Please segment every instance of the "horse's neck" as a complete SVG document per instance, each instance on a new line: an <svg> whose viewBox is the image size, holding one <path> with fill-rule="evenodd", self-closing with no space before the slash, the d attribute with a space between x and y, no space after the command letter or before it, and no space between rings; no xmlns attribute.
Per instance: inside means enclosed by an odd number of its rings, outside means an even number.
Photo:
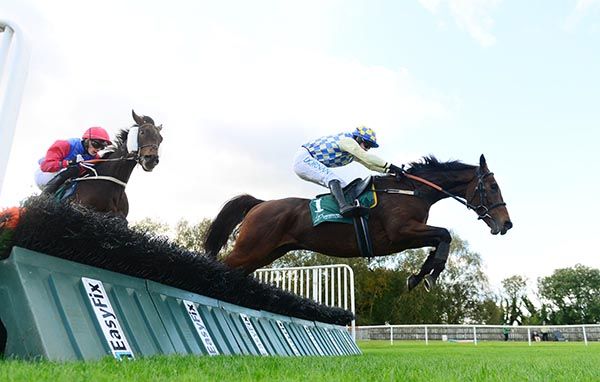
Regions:
<svg viewBox="0 0 600 382"><path fill-rule="evenodd" d="M464 198L466 197L467 187L472 181L476 175L475 173L476 169L474 168L469 168L469 169L442 171L438 174L431 174L426 177L427 180L436 184L446 191L454 195ZM424 185L421 187L423 192L430 197L432 204L449 196L443 193L439 192L428 186Z"/></svg>
<svg viewBox="0 0 600 382"><path fill-rule="evenodd" d="M119 160L107 162L101 164L97 166L98 175L108 176L116 178L126 183L128 182L132 172L136 165L136 161L132 160L124 160ZM121 152L117 151L108 155L108 159L116 159L123 158L128 154L125 152Z"/></svg>

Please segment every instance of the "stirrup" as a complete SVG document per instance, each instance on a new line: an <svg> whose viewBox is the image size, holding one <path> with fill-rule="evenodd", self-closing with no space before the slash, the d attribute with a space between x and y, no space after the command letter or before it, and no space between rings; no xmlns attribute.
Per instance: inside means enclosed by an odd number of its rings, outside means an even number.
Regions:
<svg viewBox="0 0 600 382"><path fill-rule="evenodd" d="M345 205L345 207L344 208L340 208L340 214L344 217L356 217L354 218L366 216L369 214L369 207L361 206L357 198L356 200L355 198L354 205Z"/></svg>
<svg viewBox="0 0 600 382"><path fill-rule="evenodd" d="M346 204L342 206L341 205L339 209L340 211L340 215L345 218L355 216L356 207L351 205Z"/></svg>

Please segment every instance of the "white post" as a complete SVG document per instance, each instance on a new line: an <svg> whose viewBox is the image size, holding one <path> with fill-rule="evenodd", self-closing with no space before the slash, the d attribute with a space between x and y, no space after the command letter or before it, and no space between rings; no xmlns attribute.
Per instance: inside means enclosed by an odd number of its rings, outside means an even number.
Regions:
<svg viewBox="0 0 600 382"><path fill-rule="evenodd" d="M586 332L585 327L586 326L582 325L583 336L585 345L587 346L588 344Z"/></svg>
<svg viewBox="0 0 600 382"><path fill-rule="evenodd" d="M324 304L328 306L330 305L329 302L329 270L325 268L323 276L324 278L323 282L324 288Z"/></svg>
<svg viewBox="0 0 600 382"><path fill-rule="evenodd" d="M3 185L10 152L14 135L16 124L29 65L30 49L29 43L19 28L15 24L0 19L0 194Z"/></svg>
<svg viewBox="0 0 600 382"><path fill-rule="evenodd" d="M390 326L390 345L393 345L393 326Z"/></svg>
<svg viewBox="0 0 600 382"><path fill-rule="evenodd" d="M473 326L473 332L474 340L474 344L477 345L477 339L476 326Z"/></svg>
<svg viewBox="0 0 600 382"><path fill-rule="evenodd" d="M318 302L320 302L319 293L319 288L318 284L319 280L319 270L315 268L312 271L312 299Z"/></svg>
<svg viewBox="0 0 600 382"><path fill-rule="evenodd" d="M331 267L330 289L331 291L331 306L337 306L335 302L335 294L336 296L335 289L335 279L336 281L335 274L335 269Z"/></svg>
<svg viewBox="0 0 600 382"><path fill-rule="evenodd" d="M342 304L341 297L342 289L341 285L340 285L342 281L341 274L341 268L337 268L337 292L338 290L337 299L337 304L336 306L340 307L344 306Z"/></svg>
<svg viewBox="0 0 600 382"><path fill-rule="evenodd" d="M353 270L351 267L347 266L344 268L347 269L349 273L350 285L350 302L351 304L350 309L352 313L355 313L355 296L354 275ZM353 319L351 323L352 327L352 335L354 340L356 341L356 323L354 319Z"/></svg>
<svg viewBox="0 0 600 382"><path fill-rule="evenodd" d="M348 279L348 272L346 268L344 270L344 278L343 282L344 288L344 303L343 308L347 310L348 308Z"/></svg>
<svg viewBox="0 0 600 382"><path fill-rule="evenodd" d="M428 328L427 326L423 327L425 328L425 340L427 346L428 344Z"/></svg>
<svg viewBox="0 0 600 382"><path fill-rule="evenodd" d="M527 332L528 342L529 346L531 346L531 337L530 328L527 328Z"/></svg>

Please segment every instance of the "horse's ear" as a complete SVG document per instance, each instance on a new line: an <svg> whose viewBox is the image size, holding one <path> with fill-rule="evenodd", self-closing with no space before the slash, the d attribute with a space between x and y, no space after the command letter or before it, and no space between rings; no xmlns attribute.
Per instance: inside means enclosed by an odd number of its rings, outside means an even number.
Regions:
<svg viewBox="0 0 600 382"><path fill-rule="evenodd" d="M142 118L145 124L150 124L155 125L155 123L153 119L151 117L147 116L143 116Z"/></svg>
<svg viewBox="0 0 600 382"><path fill-rule="evenodd" d="M481 154L480 159L480 167L482 168L486 168L487 166L486 160L483 154Z"/></svg>
<svg viewBox="0 0 600 382"><path fill-rule="evenodd" d="M157 126L156 126L159 131L163 130L162 129L162 124L161 124Z"/></svg>
<svg viewBox="0 0 600 382"><path fill-rule="evenodd" d="M143 118L137 115L133 109L132 110L132 116L137 125L141 126L142 124L143 126L144 122Z"/></svg>

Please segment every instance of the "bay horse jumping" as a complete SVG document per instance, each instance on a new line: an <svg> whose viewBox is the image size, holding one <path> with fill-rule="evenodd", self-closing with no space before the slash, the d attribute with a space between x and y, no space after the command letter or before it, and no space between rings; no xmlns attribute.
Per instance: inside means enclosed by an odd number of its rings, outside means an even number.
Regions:
<svg viewBox="0 0 600 382"><path fill-rule="evenodd" d="M127 183L135 166L139 163L143 169L148 172L152 171L159 162L159 156L158 149L163 139L160 133L163 125L156 126L152 118L144 115L138 116L132 109L132 115L136 124L128 129L121 130L117 135L111 147L107 148L108 152L103 155L101 159L94 159L84 162L83 167L87 164L94 164L88 167L92 175L76 179L78 183L72 201L85 205L100 212L108 212L126 219L129 209L129 204L125 189Z"/></svg>
<svg viewBox="0 0 600 382"><path fill-rule="evenodd" d="M422 247L433 247L418 274L411 275L407 280L408 290L414 289L423 279L427 290L431 289L444 268L450 249L451 235L447 229L426 224L431 206L444 198L453 197L477 213L478 217L488 225L493 235L504 234L513 227L498 185L484 158L481 154L479 166L464 164L458 161L440 162L433 156L424 157L422 161L411 163L409 168L402 176L396 175L374 176L373 180L378 200L377 206L370 211L368 222L375 256L382 256ZM260 200L248 195L240 195L227 202L210 226L204 244L207 256L216 257L237 225L241 223L233 251L223 260L230 268L240 268L248 274L259 268L269 264L291 250L304 249L342 258L361 257L352 224L326 223L313 227L309 207L309 199L289 198L267 201ZM399 189L415 191L415 195L406 195L398 192Z"/></svg>

